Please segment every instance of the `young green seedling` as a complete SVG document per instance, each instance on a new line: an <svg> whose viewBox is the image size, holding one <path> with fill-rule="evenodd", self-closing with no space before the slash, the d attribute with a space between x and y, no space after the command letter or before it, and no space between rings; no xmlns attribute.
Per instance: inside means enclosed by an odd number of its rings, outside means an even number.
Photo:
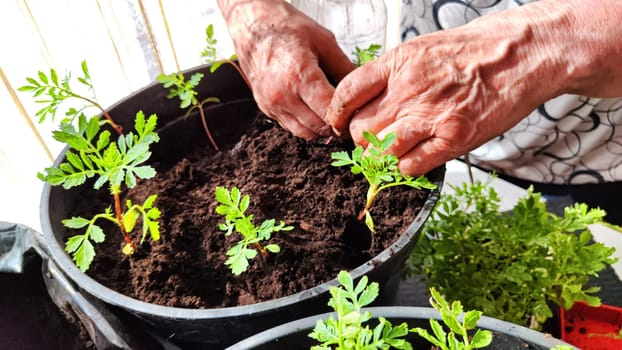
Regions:
<svg viewBox="0 0 622 350"><path fill-rule="evenodd" d="M218 41L214 36L214 27L210 23L206 29L206 45L201 55L205 63L211 63L210 72L212 73L216 71L222 64L227 63L232 65L244 80L248 88L252 90L251 85L246 76L239 65L236 62L238 56L234 53L228 58L223 59L218 57L216 45Z"/></svg>
<svg viewBox="0 0 622 350"><path fill-rule="evenodd" d="M364 275L355 286L352 277L345 271L341 271L338 275L339 287L332 286L329 290L331 296L328 305L332 307L337 315L336 320L332 315L326 320L318 320L312 332L308 335L322 344L314 346L310 350L323 350L386 349L391 348L409 350L413 347L404 338L408 333L408 327L406 323L393 327L389 321L382 317L378 317L379 324L372 329L365 323L373 317L369 311L361 310L375 300L379 292L378 282L368 283L368 278Z"/></svg>
<svg viewBox="0 0 622 350"><path fill-rule="evenodd" d="M282 220L279 225L275 225L275 219L264 220L258 228L253 222L253 215L248 215L245 213L250 204L250 200L249 195L242 195L238 188L234 187L230 190L224 187L218 186L215 191L215 196L218 203L220 203L216 208L216 212L221 215L225 216L225 223L219 224L219 229L225 232L227 236L231 235L236 230L243 238L233 246L227 250L226 254L229 258L225 261L225 265L230 267L234 275L238 275L245 271L249 265L249 259L255 258L257 254L257 250L267 257L268 252L275 253L280 252L280 247L276 244L268 244L264 246L259 242L269 240L273 232L288 231L293 230L293 226L286 226Z"/></svg>
<svg viewBox="0 0 622 350"><path fill-rule="evenodd" d="M369 186L366 197L366 203L364 208L358 216L359 221L365 219L365 223L372 232L375 232L373 220L370 211L371 206L379 192L388 188L402 185L409 186L416 189L435 189L436 185L423 176L416 178L406 175L401 174L398 167L398 158L394 155L386 153L386 152L396 139L396 132L388 133L385 138L381 140L372 132L365 131L363 134L369 145L366 153L361 146L357 146L349 155L346 151L333 152L331 156L334 160L330 165L337 166L351 166L351 172L354 174L363 174L369 184Z"/></svg>
<svg viewBox="0 0 622 350"><path fill-rule="evenodd" d="M555 304L568 309L577 301L583 301L592 306L600 305L600 298L595 294L600 288L587 285L589 278L617 260L613 256L615 249L593 241L589 229L590 225L602 222L605 212L599 209L589 209L585 204L577 203L564 209L564 216L560 217L550 212L539 194L530 189L515 205L511 212L500 211L501 199L489 182L478 181L473 184L465 183L459 186L451 186L453 192L441 196L406 266L405 274L423 276L426 285L436 288L448 298L461 301L465 307L483 311L488 316L539 330L544 322L554 314L550 307Z"/></svg>
<svg viewBox="0 0 622 350"><path fill-rule="evenodd" d="M372 314L362 308L372 303L379 294L379 284L375 282L368 284L367 276L363 276L355 286L352 278L346 271L342 271L337 275L340 286L330 287L329 291L331 296L328 305L332 307L336 314L336 320L332 315L326 320L318 320L309 337L319 341L320 345L313 346L310 350L354 350L363 349L367 350L382 349L412 349L412 344L403 338L410 332L417 334L442 350L467 350L486 347L492 342L492 331L479 329L470 337L469 332L474 329L482 313L478 311L469 311L464 313L462 323L458 320L463 311L460 302L454 302L450 305L436 290L431 289L431 305L440 312L443 323L450 331L445 331L440 323L433 319L429 320L433 335L423 328L416 327L409 330L406 321L394 327L389 321L382 317L378 317L378 325L372 329L366 323L372 318Z"/></svg>
<svg viewBox="0 0 622 350"><path fill-rule="evenodd" d="M378 57L380 53L382 46L378 44L371 44L366 49L362 49L357 46L355 47L355 51L352 52L355 58L353 62L357 67L372 61Z"/></svg>
<svg viewBox="0 0 622 350"><path fill-rule="evenodd" d="M168 75L162 74L156 78L165 88L169 88L169 93L167 97L170 99L177 97L180 99L180 108L183 109L190 107L187 111L184 117L185 118L193 111L196 109L199 111L202 124L205 132L210 142L215 150L218 151L219 149L208 127L204 110L204 105L208 103L220 103L219 99L215 97L208 97L200 101L197 98L198 93L195 89L204 75L201 73L195 73L187 80L185 80L185 76L180 72L176 73L172 73Z"/></svg>
<svg viewBox="0 0 622 350"><path fill-rule="evenodd" d="M19 90L33 93L35 97L46 95L47 99L35 100L45 106L36 113L42 122L49 115L54 118L58 111L60 105L69 100L83 101L83 106L67 108L66 117L60 122L59 130L53 132L53 136L57 141L67 144L69 148L65 155L66 161L57 166L49 167L37 177L53 185L61 185L66 189L84 184L88 178L96 178L92 188L98 189L107 184L114 200L114 210L109 208L89 219L79 217L63 220L65 226L74 229L86 228L83 234L73 236L68 239L65 249L73 258L79 268L84 272L88 269L95 255L94 243L101 243L106 238L103 229L95 223L100 219L112 221L118 226L124 237L123 254L130 255L135 252L135 244L130 236L140 216L143 224L141 244L148 232L153 240L159 240L159 226L157 220L161 213L153 206L157 195L152 195L141 205L126 201L126 208L124 212L121 200L122 185L130 188L136 185L137 179L147 179L155 176L155 171L150 165L144 165L151 155L149 148L152 143L158 142L159 138L155 130L157 118L154 114L146 118L141 110L135 117L135 132L121 134L121 128L95 100L75 92L70 83L70 74L60 81L56 71L51 69L49 75L38 71L38 80L34 78L27 78L29 85L22 86ZM82 65L83 76L77 80L93 91L87 64L83 60ZM100 110L105 119L98 116L87 117L84 113L90 106ZM111 132L102 127L108 124L118 135L116 141L111 139Z"/></svg>
<svg viewBox="0 0 622 350"><path fill-rule="evenodd" d="M430 290L431 295L430 302L433 307L440 312L443 322L449 329L448 334L437 320L431 319L429 321L432 333L425 329L418 327L409 330L422 337L441 350L469 350L487 347L492 341L492 332L487 330L477 329L472 336L468 332L476 328L477 322L482 317L482 312L474 310L464 313L462 322L460 322L459 317L463 312L463 308L460 301L455 301L450 304L432 287Z"/></svg>

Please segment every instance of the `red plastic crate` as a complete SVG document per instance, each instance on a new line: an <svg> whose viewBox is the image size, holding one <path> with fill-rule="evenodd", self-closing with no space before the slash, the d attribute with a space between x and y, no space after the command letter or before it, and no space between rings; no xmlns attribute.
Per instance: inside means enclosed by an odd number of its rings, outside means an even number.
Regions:
<svg viewBox="0 0 622 350"><path fill-rule="evenodd" d="M561 309L560 313L561 319L561 334L563 340L583 350L622 350L622 339L614 337L619 334L622 327L622 308L603 304L599 307L591 307L586 304L581 302L576 302L570 310Z"/></svg>

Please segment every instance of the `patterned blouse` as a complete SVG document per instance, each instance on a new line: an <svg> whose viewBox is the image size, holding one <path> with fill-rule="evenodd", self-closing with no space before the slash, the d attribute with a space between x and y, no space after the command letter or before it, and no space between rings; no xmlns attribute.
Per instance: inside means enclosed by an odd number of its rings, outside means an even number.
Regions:
<svg viewBox="0 0 622 350"><path fill-rule="evenodd" d="M506 133L471 152L471 160L482 167L520 179L542 183L559 184L584 184L622 181L622 99L611 99L591 98L574 95L563 95L545 103ZM401 31L403 40L434 31L463 25L473 19L488 13L515 7L532 1L525 0L403 0Z"/></svg>

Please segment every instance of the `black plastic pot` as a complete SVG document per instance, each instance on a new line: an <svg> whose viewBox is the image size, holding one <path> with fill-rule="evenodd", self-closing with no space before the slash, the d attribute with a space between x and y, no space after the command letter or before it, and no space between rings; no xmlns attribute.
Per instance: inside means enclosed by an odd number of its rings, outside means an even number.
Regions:
<svg viewBox="0 0 622 350"><path fill-rule="evenodd" d="M87 324L87 329L97 329L92 337L109 338L111 333L122 344L109 347L131 347L123 344L125 331L123 322L111 321L109 327L99 327L108 320L108 313L93 321L89 316L90 310L100 310L104 308L112 312L111 317L136 320L152 334L186 348L222 348L258 332L280 324L328 310L326 306L329 286L339 285L336 279L293 295L252 305L214 309L189 309L163 306L147 303L121 294L104 286L80 271L64 250L63 230L61 220L71 216L68 206L81 192L45 185L41 200L41 224L43 232L43 245L50 263L57 268L55 277L64 280L62 285L72 288L70 302L78 296L81 304L89 302L96 307L72 306ZM110 114L127 119L119 120L124 128L130 129L136 111L141 110L147 115L154 113L158 114L161 140L154 149L152 159L168 154L182 154L185 146L204 136L199 118L182 119L178 101L168 99L166 89L155 83L121 101L110 109ZM239 137L238 133L257 116L258 109L249 90L237 72L229 65L224 65L211 75L207 65L183 73L203 72L205 76L198 88L199 96L217 96L222 102L208 107L210 128L215 139ZM438 189L431 192L424 207L403 235L388 249L350 272L356 278L365 275L381 284L385 293L383 297L384 303L391 302L397 290L401 267L414 246L416 239L438 198L444 178L444 167L429 173L427 177L438 185ZM222 132L218 126L236 124L232 131ZM64 151L56 161L57 165L64 160ZM113 340L102 344L116 344Z"/></svg>
<svg viewBox="0 0 622 350"><path fill-rule="evenodd" d="M290 322L259 333L227 348L226 350L277 350L286 349L290 350L307 349L319 343L307 335L313 330L317 319L327 319L330 313L325 313ZM549 349L557 345L570 345L549 335L507 322L484 316L477 323L479 328L493 331L493 341L487 349L494 350L540 350ZM425 307L414 307L388 306L386 307L373 307L365 308L375 317L383 316L394 325L406 322L410 328L417 327L425 328L432 332L429 325L429 319L435 319L441 321L440 313L436 309ZM409 334L406 339L412 344L414 349L430 349L430 343L415 334ZM374 327L376 322L372 319L369 323Z"/></svg>

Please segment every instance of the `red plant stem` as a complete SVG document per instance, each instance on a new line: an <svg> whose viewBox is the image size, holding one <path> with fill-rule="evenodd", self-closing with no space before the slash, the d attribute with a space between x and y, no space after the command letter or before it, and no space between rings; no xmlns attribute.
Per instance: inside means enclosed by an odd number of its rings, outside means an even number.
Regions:
<svg viewBox="0 0 622 350"><path fill-rule="evenodd" d="M117 223L122 233L123 233L125 242L130 245L132 249L136 249L134 243L129 235L126 231L123 224L121 205L121 203L119 191L115 190L113 190L114 195L115 209L115 214L117 219Z"/></svg>
<svg viewBox="0 0 622 350"><path fill-rule="evenodd" d="M358 216L358 220L361 221L364 219L366 210L364 210L366 209L362 210Z"/></svg>
<svg viewBox="0 0 622 350"><path fill-rule="evenodd" d="M118 135L122 135L122 127L115 122L110 115L100 104L93 100L89 98L79 95L74 94L72 95L76 97L84 100L90 103L97 108L102 111L104 117L108 120L112 127Z"/></svg>
<svg viewBox="0 0 622 350"><path fill-rule="evenodd" d="M264 257L268 257L269 255L265 248L259 243L257 242L256 241L255 245L260 251Z"/></svg>
<svg viewBox="0 0 622 350"><path fill-rule="evenodd" d="M205 114L201 103L198 106L201 118L202 124L207 135L212 145L216 151L219 151L219 149L211 134L207 125L206 120Z"/></svg>

